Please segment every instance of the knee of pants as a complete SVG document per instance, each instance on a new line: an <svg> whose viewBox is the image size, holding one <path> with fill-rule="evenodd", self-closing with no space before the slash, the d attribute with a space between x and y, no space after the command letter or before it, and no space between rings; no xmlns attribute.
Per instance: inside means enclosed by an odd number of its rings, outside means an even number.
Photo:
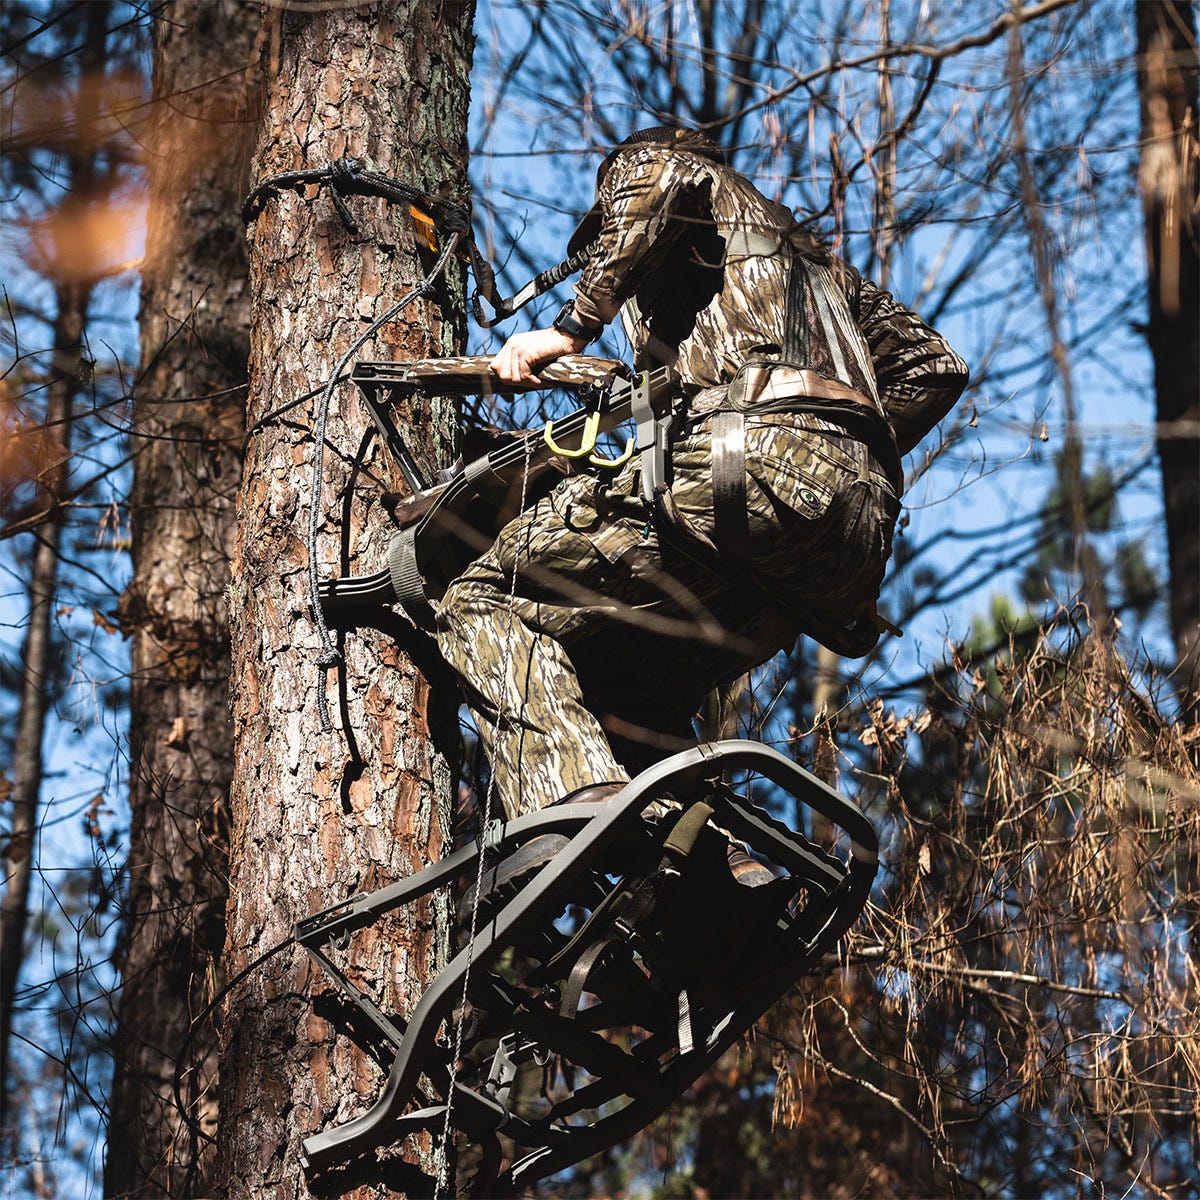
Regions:
<svg viewBox="0 0 1200 1200"><path fill-rule="evenodd" d="M502 612L502 607L490 589L478 581L459 580L449 586L436 607L436 636L444 656L450 659L456 656L449 651L462 650L469 658L471 645L475 642L481 624L491 619L492 614Z"/></svg>

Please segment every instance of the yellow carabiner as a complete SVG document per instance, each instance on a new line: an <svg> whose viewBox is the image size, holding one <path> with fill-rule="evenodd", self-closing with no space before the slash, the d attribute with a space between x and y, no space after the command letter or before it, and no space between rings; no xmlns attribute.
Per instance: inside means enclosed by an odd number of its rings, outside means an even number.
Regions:
<svg viewBox="0 0 1200 1200"><path fill-rule="evenodd" d="M629 461L633 454L636 442L636 437L629 437L625 451L618 458L609 459L592 453L587 461L598 466L612 468L618 467Z"/></svg>
<svg viewBox="0 0 1200 1200"><path fill-rule="evenodd" d="M585 419L580 446L578 450L568 450L557 445L552 438L553 421L547 421L543 437L545 443L552 452L566 458L578 458L587 455L594 449L599 431L600 413L589 413Z"/></svg>

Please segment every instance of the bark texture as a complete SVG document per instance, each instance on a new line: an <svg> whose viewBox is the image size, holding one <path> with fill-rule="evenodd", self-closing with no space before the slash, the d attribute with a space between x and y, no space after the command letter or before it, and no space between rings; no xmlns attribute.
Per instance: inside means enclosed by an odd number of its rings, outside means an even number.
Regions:
<svg viewBox="0 0 1200 1200"><path fill-rule="evenodd" d="M398 619L338 636L345 662L334 671L318 670L318 637L309 605L306 543L313 453L310 405L267 420L269 411L324 383L349 342L425 273L406 208L351 196L358 233L346 231L327 192L286 190L269 201L251 229L252 334L248 440L231 587L235 764L227 964L231 974L289 935L296 919L353 894L379 887L437 860L448 837L454 714L452 690L436 693L450 703L434 707L428 680L400 647L411 644L411 630ZM256 182L278 172L326 166L343 155L433 191L464 199L472 4L407 1L377 6L320 6L312 12L270 10L261 74L265 89L254 173ZM345 1035L351 1013L303 953L292 948L256 969L228 998L221 1068L220 1195L288 1198L311 1194L298 1157L302 1137L365 1111L380 1092L384 1075ZM390 533L379 490L401 486L384 462L357 394L342 384L330 412L318 558L322 575L374 570L382 565ZM407 1015L444 957L447 917L443 899L358 933L341 957L350 977L387 1011ZM357 356L400 359L455 353L464 328L462 268L457 263L431 299L413 303ZM382 1163L362 1162L313 1190L359 1197L431 1192L432 1150L427 1139ZM451 452L452 410L406 413L412 448L428 467L446 465ZM327 689L335 732L319 730L317 688Z"/></svg>
<svg viewBox="0 0 1200 1200"><path fill-rule="evenodd" d="M249 64L256 23L231 0L178 0L154 16L154 111L146 148L150 206L140 317L141 373L133 410L135 463L131 507L134 577L121 603L122 626L133 640L130 705L131 825L123 964L105 1176L105 1194L122 1196L209 1195L213 1154L182 1120L172 1094L175 1067L193 1020L207 1006L221 980L232 747L228 705L229 643L226 595L243 436L249 317L248 266L240 215L254 130ZM186 1109L211 1137L216 1132L216 1036L212 1021L196 1028L182 1079Z"/></svg>
<svg viewBox="0 0 1200 1200"><path fill-rule="evenodd" d="M1200 274L1197 239L1197 204L1200 197L1200 152L1197 141L1198 64L1194 5L1173 0L1150 0L1136 4L1142 127L1142 145L1139 179L1145 214L1149 286L1148 340L1154 360L1160 458L1170 571L1170 617L1178 664L1178 687L1186 710L1193 721L1200 715L1200 539L1197 534L1200 494Z"/></svg>

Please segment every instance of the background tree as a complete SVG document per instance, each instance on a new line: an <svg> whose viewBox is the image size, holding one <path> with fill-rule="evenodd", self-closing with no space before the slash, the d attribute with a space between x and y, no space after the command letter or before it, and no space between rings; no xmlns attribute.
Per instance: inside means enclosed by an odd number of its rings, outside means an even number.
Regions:
<svg viewBox="0 0 1200 1200"><path fill-rule="evenodd" d="M97 3L54 14L48 22L24 5L7 6L0 23L8 63L2 108L5 134L0 168L12 215L8 251L15 276L26 282L25 301L7 302L13 362L3 383L3 506L7 536L33 543L28 554L18 558L16 575L29 598L19 659L15 716L4 771L4 826L0 849L6 871L0 913L0 1088L2 1092L4 1158L37 1169L37 1152L21 1130L30 1093L53 1054L19 1072L12 1047L49 1041L29 997L92 991L83 968L60 990L60 976L18 986L29 948L27 929L35 917L41 936L61 925L45 910L40 881L53 872L40 843L42 826L61 818L42 804L49 756L47 731L56 724L53 706L63 698L73 606L81 596L78 579L87 573L70 538L88 525L79 519L112 467L110 463L94 473L105 452L97 445L85 470L72 461L76 425L82 422L85 438L95 434L94 413L115 380L91 344L101 320L103 280L122 269L114 259L129 182L132 149L127 133L111 115L136 86L113 4ZM67 877L58 904L64 924L85 919L71 893L80 880ZM59 1086L70 1085L70 1070L58 1073ZM21 337L33 338L28 354L21 354Z"/></svg>
<svg viewBox="0 0 1200 1200"><path fill-rule="evenodd" d="M1139 181L1145 213L1148 277L1149 318L1146 332L1154 362L1158 451L1161 468L1170 576L1169 614L1178 662L1179 688L1186 709L1194 721L1200 713L1200 553L1194 520L1200 508L1200 403L1195 383L1200 374L1200 253L1198 249L1197 212L1200 201L1200 150L1197 139L1200 86L1194 5L1161 0L1136 5L1141 131Z"/></svg>
<svg viewBox="0 0 1200 1200"><path fill-rule="evenodd" d="M131 429L135 455L129 506L134 576L120 602L122 630L132 640L129 712L131 812L114 1080L104 1187L110 1196L210 1195L213 1159L176 1107L172 1081L180 1068L188 1113L210 1138L216 1132L216 1037L211 1020L191 1028L220 987L227 880L228 792L232 763L228 681L230 664L226 603L236 490L240 478L248 349L249 289L241 206L246 194L253 122L249 55L255 29L235 3L181 0L155 14L151 116L142 138L149 194L148 230L141 289L141 363ZM187 1062L178 1062L185 1043L192 1047Z"/></svg>
<svg viewBox="0 0 1200 1200"><path fill-rule="evenodd" d="M347 393L329 413L323 494L306 489L314 433L295 413L272 419L271 410L326 380L350 342L424 274L407 211L374 199L353 202L357 231L347 230L327 196L284 191L264 204L251 231L252 310L248 436L231 581L234 744L227 967L231 974L290 933L294 920L326 905L412 873L439 857L448 837L455 724L446 688L436 697L416 661L404 653L401 621L339 637L340 664L332 676L326 668L309 604L308 554L315 552L322 573L379 566L387 535L376 480L386 475L361 404ZM268 13L260 73L264 89L253 177L328 165L346 155L434 193L463 198L472 4L405 2ZM272 960L238 986L227 1002L221 1063L220 1192L233 1196L307 1195L299 1160L300 1138L365 1108L383 1080L336 1031L344 1019L335 996L311 1009L316 976L295 951ZM385 1010L406 1013L444 957L447 929L444 901L357 935L347 969ZM461 269L455 265L432 298L412 304L360 351L359 357L410 358L452 353L462 342L465 321ZM404 413L410 442L429 465L449 463L453 411ZM398 1159L337 1184L358 1197L429 1187L413 1169ZM332 735L318 724L318 692L328 689L339 720ZM434 1148L422 1143L404 1154L429 1175ZM310 503L319 506L316 547L305 548ZM338 498L331 515L322 495Z"/></svg>

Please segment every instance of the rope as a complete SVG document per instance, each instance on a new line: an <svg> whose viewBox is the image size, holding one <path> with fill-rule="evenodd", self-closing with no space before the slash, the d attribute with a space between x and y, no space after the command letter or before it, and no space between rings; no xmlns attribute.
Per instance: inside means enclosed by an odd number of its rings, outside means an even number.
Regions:
<svg viewBox="0 0 1200 1200"><path fill-rule="evenodd" d="M361 160L341 157L326 167L277 173L260 182L244 201L241 216L247 225L262 211L267 198L282 191L310 184L329 186L335 209L349 231L356 236L358 228L343 197L350 194L382 197L389 201L416 205L433 215L438 226L448 233L464 234L470 230L470 210L466 205L432 195L420 188L377 171L369 170Z"/></svg>
<svg viewBox="0 0 1200 1200"><path fill-rule="evenodd" d="M413 185L365 167L361 160L343 157L322 168L284 172L268 177L256 186L243 203L242 216L245 224L255 220L269 197L287 189L312 184L328 186L337 212L352 236L359 230L343 198L349 194L378 196L392 202L408 202L434 215L436 225L449 237L432 269L417 285L368 326L342 355L322 391L315 412L313 433L315 449L311 483L307 543L310 611L319 636L318 671L326 671L341 664L343 656L333 643L319 599L318 542L320 529L326 425L334 387L348 376L343 373L354 355L380 328L416 299L428 296L464 237L471 243L469 207L434 196ZM316 695L321 731L328 734L332 728L323 679ZM266 416L272 417L287 409L285 405ZM267 418L261 419L247 433L257 430Z"/></svg>
<svg viewBox="0 0 1200 1200"><path fill-rule="evenodd" d="M496 785L494 769L490 775L485 795L482 831L467 946L467 962L465 968L446 1101L446 1110L438 1159L436 1180L433 1200L441 1200L442 1191L448 1180L453 1102L462 1048L470 975L472 966L486 854L485 837L490 824ZM515 614L519 552L519 547L514 553L509 593L507 633L500 670L502 684L507 680L512 658L512 631ZM525 439L525 460L518 513L524 513L532 449L532 439ZM495 746L501 724L505 716L507 689L506 685L502 690L493 726L492 745Z"/></svg>
<svg viewBox="0 0 1200 1200"><path fill-rule="evenodd" d="M583 248L558 265L536 276L519 292L505 301L498 296L493 269L476 247L471 227L469 206L433 195L411 184L366 167L361 160L341 157L325 167L282 172L264 179L248 195L242 206L242 218L248 224L257 218L268 198L285 190L314 184L329 188L336 211L350 233L357 236L358 228L344 198L348 195L366 195L414 205L433 215L436 225L448 238L433 268L418 285L367 327L345 352L322 390L315 414L313 435L316 447L312 473L307 541L310 610L319 638L318 670L326 671L342 664L343 657L332 641L320 602L317 545L320 528L326 426L333 388L347 377L344 372L350 360L378 329L416 299L428 296L452 255L465 241L476 282L470 305L480 326L489 328L583 267L594 253L594 245ZM316 695L321 731L328 734L333 729L323 680ZM306 397L301 397L269 412L247 430L247 437ZM481 295L494 308L489 321L480 304Z"/></svg>
<svg viewBox="0 0 1200 1200"><path fill-rule="evenodd" d="M461 240L461 232L452 231L437 261L426 276L410 291L370 324L366 330L354 340L339 360L318 402L314 424L315 451L312 474L307 547L309 572L310 610L318 631L320 650L317 665L320 670L327 670L340 664L343 657L333 644L319 599L319 580L317 546L321 521L321 499L325 442L325 430L333 391L350 360L378 329L416 299L429 295ZM317 700L322 732L328 733L332 729L323 682L318 689Z"/></svg>

